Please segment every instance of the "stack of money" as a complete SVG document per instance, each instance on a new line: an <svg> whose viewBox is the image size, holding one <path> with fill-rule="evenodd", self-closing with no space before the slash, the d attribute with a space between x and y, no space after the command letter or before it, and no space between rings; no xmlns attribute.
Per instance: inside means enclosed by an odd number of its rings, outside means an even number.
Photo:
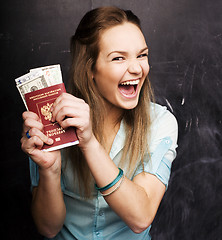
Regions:
<svg viewBox="0 0 222 240"><path fill-rule="evenodd" d="M20 77L15 79L16 85L24 103L28 110L25 99L25 94L34 91L47 87L62 83L62 78L61 69L59 64L55 65L54 65L31 69L30 72Z"/></svg>

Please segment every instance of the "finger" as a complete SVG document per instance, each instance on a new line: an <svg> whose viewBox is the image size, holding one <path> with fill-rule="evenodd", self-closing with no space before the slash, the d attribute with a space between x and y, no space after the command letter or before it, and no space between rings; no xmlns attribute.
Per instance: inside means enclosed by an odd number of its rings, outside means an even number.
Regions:
<svg viewBox="0 0 222 240"><path fill-rule="evenodd" d="M23 121L24 119L23 126L23 131L22 135L24 136L27 131L31 128L33 127L38 128L41 130L43 130L43 124L42 124L40 119L36 113L27 111L22 114Z"/></svg>
<svg viewBox="0 0 222 240"><path fill-rule="evenodd" d="M32 128L29 130L29 134L30 138L34 137L38 137L42 142L47 144L49 145L53 144L53 139L52 139L47 136L41 131L37 128Z"/></svg>
<svg viewBox="0 0 222 240"><path fill-rule="evenodd" d="M90 110L88 105L86 104L85 104L80 107L78 106L80 105L69 107L62 107L57 114L56 119L57 122L64 128L71 127L69 126L77 127L71 123L73 123L74 122L70 121L70 118L74 118L81 119L79 120L83 122L85 121L89 121L90 117Z"/></svg>
<svg viewBox="0 0 222 240"><path fill-rule="evenodd" d="M57 106L58 105L62 102L66 101L67 100L72 100L72 97L74 97L70 94L66 93L62 93L54 102L52 107L51 108L51 112L53 112Z"/></svg>
<svg viewBox="0 0 222 240"><path fill-rule="evenodd" d="M33 128L40 129L38 130L43 131L43 127L44 127L42 123L32 118L28 118L24 121L23 126L23 131L22 135L24 136L29 129Z"/></svg>
<svg viewBox="0 0 222 240"><path fill-rule="evenodd" d="M69 127L75 127L81 131L83 131L84 127L85 129L86 124L84 124L84 122L79 118L67 118L61 122L60 125L61 127L65 129Z"/></svg>
<svg viewBox="0 0 222 240"><path fill-rule="evenodd" d="M75 99L79 99L75 97L71 94L67 93L62 93L55 101L53 105L53 106L56 105L61 101L65 100L69 100L70 98L70 100Z"/></svg>
<svg viewBox="0 0 222 240"><path fill-rule="evenodd" d="M52 115L52 121L59 121L63 120L66 116L69 117L74 117L76 114L77 113L82 110L86 104L82 99L78 99L72 96L72 97L73 98L63 99L55 104L53 108Z"/></svg>
<svg viewBox="0 0 222 240"><path fill-rule="evenodd" d="M58 111L59 112L55 113L55 121L57 121L62 127L62 122L67 118L72 118L77 116L76 111L73 107L64 106L64 107L59 108L61 109L57 109Z"/></svg>
<svg viewBox="0 0 222 240"><path fill-rule="evenodd" d="M28 118L31 118L36 120L39 121L40 121L40 120L39 116L35 113L30 111L27 111L23 112L22 116L24 121L25 120Z"/></svg>
<svg viewBox="0 0 222 240"><path fill-rule="evenodd" d="M83 99L79 98L76 97L68 93L62 93L55 101L53 104L52 109L53 109L59 104L62 102L66 102L67 101L81 103L85 103L85 101Z"/></svg>
<svg viewBox="0 0 222 240"><path fill-rule="evenodd" d="M25 137L22 137L21 142L21 146L22 150L30 156L31 156L36 149L41 150L44 144L44 143L41 139L36 136L34 136L29 139Z"/></svg>
<svg viewBox="0 0 222 240"><path fill-rule="evenodd" d="M88 105L86 104L84 104L81 109L77 110L75 108L75 112L73 109L66 108L64 107L58 114L58 118L60 126L64 128L70 127L70 126L78 128L80 131L84 131L84 129L86 129L91 125L90 114L90 110ZM70 113L65 113L68 112Z"/></svg>

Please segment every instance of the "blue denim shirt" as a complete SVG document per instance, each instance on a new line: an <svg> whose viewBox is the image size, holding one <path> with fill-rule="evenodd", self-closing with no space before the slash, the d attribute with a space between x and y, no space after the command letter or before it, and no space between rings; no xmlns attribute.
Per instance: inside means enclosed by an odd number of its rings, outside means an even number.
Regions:
<svg viewBox="0 0 222 240"><path fill-rule="evenodd" d="M137 234L133 232L109 206L99 192L94 189L93 197L89 199L83 199L79 193L78 183L74 183L73 172L68 160L68 164L62 172L61 182L62 190L64 194L64 199L66 207L66 218L62 229L54 239L61 240L71 240L75 239L82 240L121 240L125 239L130 240L148 240L152 238L149 233L151 226L141 233ZM141 162L139 162L131 179L143 171L147 172L156 176L167 188L170 175L172 161L173 161L176 155L177 139L177 123L173 115L163 107L157 104L152 104L151 142L150 147L151 154L146 156L144 160L145 164L143 169ZM118 132L115 138L110 152L110 156L118 167L121 156L125 138L125 133L124 122L122 121ZM36 164L30 160L30 173L32 186L37 186L39 177L38 174L38 168Z"/></svg>

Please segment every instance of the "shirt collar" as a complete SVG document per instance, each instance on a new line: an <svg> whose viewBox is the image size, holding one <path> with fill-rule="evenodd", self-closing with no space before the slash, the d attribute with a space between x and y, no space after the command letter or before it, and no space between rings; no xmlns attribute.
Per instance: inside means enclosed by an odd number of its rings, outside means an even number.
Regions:
<svg viewBox="0 0 222 240"><path fill-rule="evenodd" d="M112 159L123 149L126 135L125 132L125 127L123 119L120 124L120 127L114 139L111 150L109 156L110 154L111 159Z"/></svg>

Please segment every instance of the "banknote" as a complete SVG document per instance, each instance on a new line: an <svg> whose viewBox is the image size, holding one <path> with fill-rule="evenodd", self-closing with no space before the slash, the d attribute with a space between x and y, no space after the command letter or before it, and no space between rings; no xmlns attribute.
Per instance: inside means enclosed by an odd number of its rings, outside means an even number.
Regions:
<svg viewBox="0 0 222 240"><path fill-rule="evenodd" d="M60 64L54 64L56 65L52 65L40 67L36 68L30 69L30 72L40 71L44 71L48 70L55 69L58 71L62 71L61 70Z"/></svg>
<svg viewBox="0 0 222 240"><path fill-rule="evenodd" d="M63 82L62 79L61 69L59 64L55 65L48 66L32 69L30 71L30 73L34 73L33 74L37 72L38 73L42 73L44 76L50 87L51 86L57 84L59 84Z"/></svg>
<svg viewBox="0 0 222 240"><path fill-rule="evenodd" d="M42 73L35 71L37 72L32 72L32 73L30 72L26 74L15 79L16 85L19 85L24 83L25 82L35 78L42 75Z"/></svg>
<svg viewBox="0 0 222 240"><path fill-rule="evenodd" d="M22 84L17 85L18 90L27 109L27 107L25 99L25 94L30 92L42 89L49 86L43 75L41 76L40 76L22 83Z"/></svg>
<svg viewBox="0 0 222 240"><path fill-rule="evenodd" d="M55 65L54 65L36 68L32 69L26 74L15 79L16 85L24 103L27 109L27 107L24 95L27 93L45 88L51 86L59 84L63 82L62 79L61 69L59 64Z"/></svg>

